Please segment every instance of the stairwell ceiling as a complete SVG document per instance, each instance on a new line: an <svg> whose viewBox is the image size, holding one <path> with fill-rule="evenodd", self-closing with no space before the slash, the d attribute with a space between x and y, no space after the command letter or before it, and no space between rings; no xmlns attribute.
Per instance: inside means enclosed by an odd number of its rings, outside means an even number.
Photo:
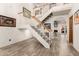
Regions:
<svg viewBox="0 0 79 59"><path fill-rule="evenodd" d="M65 10L56 12L52 12L53 14L53 16L65 15L68 15L70 11L70 8L69 10Z"/></svg>

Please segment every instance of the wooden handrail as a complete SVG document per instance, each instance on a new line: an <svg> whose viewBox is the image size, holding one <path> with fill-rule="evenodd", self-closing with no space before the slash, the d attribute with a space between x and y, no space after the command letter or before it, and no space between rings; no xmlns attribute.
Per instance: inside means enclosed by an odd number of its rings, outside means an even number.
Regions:
<svg viewBox="0 0 79 59"><path fill-rule="evenodd" d="M34 16L30 16L39 23L41 23L41 21L39 20L37 20L39 19Z"/></svg>
<svg viewBox="0 0 79 59"><path fill-rule="evenodd" d="M39 23L37 26L42 26L49 32L53 31L52 30L47 28L44 24L45 23L42 23L39 19L34 16L29 15L33 18L33 19ZM30 12L29 10L24 7L23 6L23 11L26 10L28 10ZM19 12L21 13L17 13L20 14L25 13L23 12Z"/></svg>
<svg viewBox="0 0 79 59"><path fill-rule="evenodd" d="M37 20L39 19L34 16L31 16L33 19L37 21L40 25L38 26L42 26L49 32L53 31L52 30L47 28L40 20Z"/></svg>

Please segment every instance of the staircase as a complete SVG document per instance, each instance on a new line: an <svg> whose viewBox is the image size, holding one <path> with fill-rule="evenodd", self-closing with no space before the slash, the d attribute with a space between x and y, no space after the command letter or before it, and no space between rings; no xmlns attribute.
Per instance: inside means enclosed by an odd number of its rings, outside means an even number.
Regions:
<svg viewBox="0 0 79 59"><path fill-rule="evenodd" d="M50 38L43 32L45 31L40 30L34 26L31 26L29 23L27 26L28 28L31 32L33 36L34 37L46 48L50 48ZM45 20L46 16L48 16L48 14L52 13L50 12L46 13L44 17L40 19L42 19L41 21L37 18L35 16L31 16L30 13L31 12L27 9L23 7L23 16L28 18L31 19L31 18L35 20L33 21L36 21L38 24L39 25L40 23L42 27L46 29L47 29L48 33L49 32L52 30L48 29L42 22L44 18ZM25 15L26 13L27 15ZM22 12L21 11L21 13L22 13ZM28 13L29 13L30 14L28 14ZM36 26L37 26L37 25L36 25Z"/></svg>
<svg viewBox="0 0 79 59"><path fill-rule="evenodd" d="M49 38L45 35L46 34L42 32L34 26L28 25L28 28L36 39L46 48L50 48L50 38Z"/></svg>

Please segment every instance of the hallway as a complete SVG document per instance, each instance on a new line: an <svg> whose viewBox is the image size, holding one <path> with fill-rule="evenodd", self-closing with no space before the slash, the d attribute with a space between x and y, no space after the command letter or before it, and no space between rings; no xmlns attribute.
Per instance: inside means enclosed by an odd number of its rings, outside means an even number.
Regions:
<svg viewBox="0 0 79 59"><path fill-rule="evenodd" d="M67 42L66 38L64 34L61 35L56 36L55 35L53 40L52 38L52 42L51 47L50 49L47 49L44 47L34 38L29 39L21 42L10 45L6 47L0 48L0 55L5 56L74 56L72 55L77 56L79 56L79 54L76 50L75 51L73 47L67 44Z"/></svg>

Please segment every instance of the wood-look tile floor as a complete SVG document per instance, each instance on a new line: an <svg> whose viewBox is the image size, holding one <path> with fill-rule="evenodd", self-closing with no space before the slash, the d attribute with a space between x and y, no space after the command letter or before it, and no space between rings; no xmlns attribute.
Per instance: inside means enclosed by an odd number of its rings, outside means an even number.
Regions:
<svg viewBox="0 0 79 59"><path fill-rule="evenodd" d="M62 35L58 37L54 37L54 39L52 39L52 41L51 48L49 49L47 49L40 44L35 38L30 38L32 39L25 40L21 42L16 43L2 48L0 48L0 56L79 56L79 53L71 46L67 44L67 41L63 35Z"/></svg>

